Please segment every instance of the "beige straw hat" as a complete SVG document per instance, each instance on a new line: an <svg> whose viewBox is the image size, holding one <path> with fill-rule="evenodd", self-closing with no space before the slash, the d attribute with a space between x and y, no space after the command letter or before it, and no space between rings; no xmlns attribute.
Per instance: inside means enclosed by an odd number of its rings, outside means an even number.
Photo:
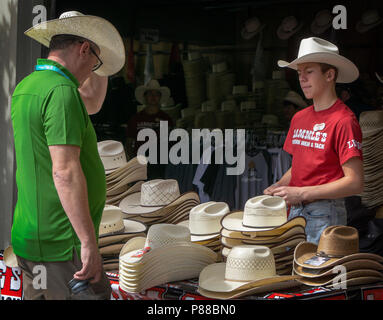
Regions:
<svg viewBox="0 0 383 320"><path fill-rule="evenodd" d="M47 47L48 47L53 36L66 34L78 36L89 40L96 44L100 49L99 57L103 64L95 73L101 76L110 76L120 71L124 66L126 57L124 45L122 38L116 28L109 22L103 18L90 15L85 15L76 11L64 12L58 19L56 19L42 22L25 31L25 34Z"/></svg>
<svg viewBox="0 0 383 320"><path fill-rule="evenodd" d="M355 81L359 77L359 73L358 69L353 62L339 54L338 47L326 40L315 37L310 37L301 41L297 58L291 62L280 60L278 62L278 67L288 67L297 71L298 64L310 62L325 63L333 66L338 69L338 77L336 81L338 83L349 83Z"/></svg>
<svg viewBox="0 0 383 320"><path fill-rule="evenodd" d="M314 269L321 269L344 263L356 259L368 259L375 260L379 262L383 262L383 257L370 253L359 253L359 237L358 232L355 228L348 226L328 226L322 233L318 245L308 242L302 242L295 248L294 255L294 262L298 265L302 267Z"/></svg>
<svg viewBox="0 0 383 320"><path fill-rule="evenodd" d="M266 291L268 285L294 280L301 277L295 275L283 276L276 275L276 270L274 256L270 249L264 246L246 245L241 245L233 248L228 255L226 263L217 263L209 265L202 270L199 277L199 289L206 290L210 292L224 293L244 291L253 288L265 286Z"/></svg>
<svg viewBox="0 0 383 320"><path fill-rule="evenodd" d="M10 268L14 268L18 267L18 263L17 258L13 250L13 247L10 245L4 250L3 255L3 261L6 266Z"/></svg>

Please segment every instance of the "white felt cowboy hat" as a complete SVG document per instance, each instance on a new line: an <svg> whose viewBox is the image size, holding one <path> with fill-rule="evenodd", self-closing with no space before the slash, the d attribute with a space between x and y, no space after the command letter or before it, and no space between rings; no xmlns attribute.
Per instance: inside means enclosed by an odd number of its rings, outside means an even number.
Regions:
<svg viewBox="0 0 383 320"><path fill-rule="evenodd" d="M142 103L140 104L145 104L145 100L144 95L146 91L153 90L160 92L161 94L160 104L166 103L169 99L171 95L170 90L168 87L160 86L159 82L158 81L153 79L154 80L151 80L145 85L138 86L135 91L135 96L138 102Z"/></svg>
<svg viewBox="0 0 383 320"><path fill-rule="evenodd" d="M284 276L280 276L276 274L275 262L273 254L270 249L264 246L245 245L235 247L230 251L226 262L212 264L204 268L201 272L199 278L199 288L207 291L211 293L236 293L258 287L263 287L266 291L269 285L294 280L300 278L300 276L294 275Z"/></svg>
<svg viewBox="0 0 383 320"><path fill-rule="evenodd" d="M311 30L313 34L318 35L323 33L332 26L332 23L333 17L330 11L326 9L319 11L316 15L312 23L311 22L310 30Z"/></svg>
<svg viewBox="0 0 383 320"><path fill-rule="evenodd" d="M95 73L101 76L109 76L115 74L121 70L125 63L125 50L123 41L117 29L109 22L103 18L90 15L85 15L76 11L64 12L58 19L56 19L42 22L25 31L26 35L34 39L48 48L52 37L58 35L75 35L89 40L96 44L100 50L99 58L104 63Z"/></svg>
<svg viewBox="0 0 383 320"><path fill-rule="evenodd" d="M301 41L297 58L291 62L287 62L282 60L278 60L278 67L288 67L292 69L297 70L299 64L311 62L324 63L331 65L337 68L338 72L337 83L349 83L355 81L359 77L359 73L358 69L353 62L339 54L338 47L326 40L315 37L309 37L311 38L306 38Z"/></svg>
<svg viewBox="0 0 383 320"><path fill-rule="evenodd" d="M174 281L184 280L197 277L201 271L205 266L215 262L217 255L210 249L197 244L193 244L190 240L190 231L185 227L177 225L167 224L157 224L150 227L146 239L142 237L129 240L121 250L119 272L121 289L128 292L139 292L150 287Z"/></svg>
<svg viewBox="0 0 383 320"><path fill-rule="evenodd" d="M280 25L277 30L277 34L280 39L282 40L286 40L289 38L302 28L303 24L302 22L298 22L298 21L295 16L286 16L282 21Z"/></svg>
<svg viewBox="0 0 383 320"><path fill-rule="evenodd" d="M190 210L189 219L182 222L182 226L183 225L187 226L190 230L191 236L191 241L195 242L202 241L210 239L215 238L219 235L221 228L220 221L222 217L230 211L229 206L224 202L220 202L210 201L205 203L200 204L194 207Z"/></svg>
<svg viewBox="0 0 383 320"><path fill-rule="evenodd" d="M245 203L244 211L231 212L223 217L221 221L222 228L232 231L248 232L246 231L264 231L272 229L281 225L287 222L287 213L286 204L282 197L264 195L251 198Z"/></svg>
<svg viewBox="0 0 383 320"><path fill-rule="evenodd" d="M375 9L365 11L362 15L361 20L357 22L356 26L356 30L360 33L364 33L373 28L377 26L383 22L383 18L380 17L379 12Z"/></svg>

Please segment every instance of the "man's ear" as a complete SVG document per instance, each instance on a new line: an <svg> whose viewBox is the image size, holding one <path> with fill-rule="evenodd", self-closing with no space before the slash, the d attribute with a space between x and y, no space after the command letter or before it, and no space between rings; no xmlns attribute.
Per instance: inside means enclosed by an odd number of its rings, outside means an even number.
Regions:
<svg viewBox="0 0 383 320"><path fill-rule="evenodd" d="M86 41L82 43L81 44L79 51L81 57L82 56L84 57L89 54L90 49L90 45L88 41L87 43Z"/></svg>
<svg viewBox="0 0 383 320"><path fill-rule="evenodd" d="M332 69L327 70L326 75L326 80L329 82L333 81L334 79L335 81L335 70L331 68Z"/></svg>

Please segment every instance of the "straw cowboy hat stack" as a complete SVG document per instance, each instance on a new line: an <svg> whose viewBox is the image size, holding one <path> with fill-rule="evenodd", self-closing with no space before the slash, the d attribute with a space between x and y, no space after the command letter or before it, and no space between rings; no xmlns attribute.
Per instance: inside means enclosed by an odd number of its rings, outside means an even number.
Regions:
<svg viewBox="0 0 383 320"><path fill-rule="evenodd" d="M141 185L141 191L133 193L127 196L120 202L119 206L123 213L123 217L142 222L148 226L160 223L168 223L175 224L188 219L190 210L194 207L201 203L198 194L193 191L180 194L178 182L174 179L156 179L145 182Z"/></svg>
<svg viewBox="0 0 383 320"><path fill-rule="evenodd" d="M121 209L118 207L110 205L106 205L103 211L101 222L99 228L99 235L98 244L100 253L103 259L103 265L105 270L118 270L118 259L120 251L126 242L133 237L146 236L147 227L143 223L127 219L123 219L123 215Z"/></svg>
<svg viewBox="0 0 383 320"><path fill-rule="evenodd" d="M294 248L300 243L306 240L306 235L305 231L306 221L303 217L298 217L287 221L287 213L285 201L280 197L265 195L249 198L245 205L244 211L236 211L228 213L222 218L221 223L222 227L221 232L221 241L223 245L222 255L226 257L235 246L247 244L267 246L273 252L276 264L277 275L291 274Z"/></svg>
<svg viewBox="0 0 383 320"><path fill-rule="evenodd" d="M273 253L268 247L255 245L240 245L233 248L229 254L226 262L211 264L205 267L201 272L199 276L199 285L198 289L199 293L206 297L223 300L236 298L268 292L277 291L284 289L290 289L300 284L295 280L301 277L294 275L289 275L281 276L276 273L276 265Z"/></svg>
<svg viewBox="0 0 383 320"><path fill-rule="evenodd" d="M292 36L298 31L302 28L303 24L302 22L298 22L297 18L294 16L286 16L282 21L280 25L277 30L277 34L278 38L282 40L286 40L290 38Z"/></svg>
<svg viewBox="0 0 383 320"><path fill-rule="evenodd" d="M302 242L295 248L294 255L294 274L302 276L297 281L310 286L322 286L332 288L342 285L348 286L366 284L383 281L383 257L375 254L359 252L359 236L356 228L348 226L330 226L323 230L318 245L308 242ZM345 273L339 273L340 266L344 267Z"/></svg>
<svg viewBox="0 0 383 320"><path fill-rule="evenodd" d="M379 16L379 12L375 9L371 9L364 12L361 17L361 20L357 22L356 26L356 30L360 33L364 33L378 26L383 22L383 18Z"/></svg>
<svg viewBox="0 0 383 320"><path fill-rule="evenodd" d="M198 128L202 129L206 128L207 129L212 129L216 128L216 108L215 103L211 100L207 100L207 101L202 102L200 111L198 110L194 118L194 128L198 129Z"/></svg>
<svg viewBox="0 0 383 320"><path fill-rule="evenodd" d="M123 291L128 292L138 293L149 288L171 282L197 278L204 267L213 263L216 261L216 254L210 249L204 246L191 242L189 229L183 226L170 224L157 224L150 227L146 237L137 237L129 240L121 250L119 260L119 286Z"/></svg>
<svg viewBox="0 0 383 320"><path fill-rule="evenodd" d="M291 89L288 82L285 79L284 70L274 70L272 73L272 79L265 80L265 113L283 114L283 103L284 99L287 94Z"/></svg>
<svg viewBox="0 0 383 320"><path fill-rule="evenodd" d="M151 79L146 85L142 85L138 86L135 90L135 96L137 101L143 105L145 105L145 98L144 96L146 91L153 90L160 92L161 94L160 104L167 104L171 95L169 87L161 86L157 80Z"/></svg>
<svg viewBox="0 0 383 320"><path fill-rule="evenodd" d="M300 43L300 45L297 58L291 62L287 62L282 60L278 60L278 66L283 68L286 67L297 70L298 64L310 62L325 63L333 66L338 69L338 77L336 81L338 83L349 83L355 81L359 76L359 72L355 64L345 57L341 56L339 53L338 47L326 40L316 37L304 38Z"/></svg>
<svg viewBox="0 0 383 320"><path fill-rule="evenodd" d="M221 103L221 107L220 110L215 113L216 121L216 128L223 129L231 128L235 128L235 113L239 111L239 107L238 109L235 99L229 99L231 100L226 100Z"/></svg>
<svg viewBox="0 0 383 320"><path fill-rule="evenodd" d="M183 128L187 129L192 128L194 127L194 123L195 115L197 114L197 110L196 108L188 107L186 108L181 109L181 118L176 121L176 127L179 128Z"/></svg>
<svg viewBox="0 0 383 320"><path fill-rule="evenodd" d="M190 210L189 219L184 221L179 224L189 228L191 236L191 241L194 243L200 244L209 248L217 253L217 259L221 260L222 245L220 238L220 234L221 226L220 221L222 217L230 211L228 204L224 202L209 201L196 206Z"/></svg>
<svg viewBox="0 0 383 320"><path fill-rule="evenodd" d="M188 59L183 59L183 68L184 72L185 82L186 95L188 103L188 107L193 108L200 108L201 103L206 100L206 75L207 67L203 58L199 51L192 51L188 53Z"/></svg>
<svg viewBox="0 0 383 320"><path fill-rule="evenodd" d="M376 147L382 145L383 141L383 110L375 110L373 111L366 111L361 113L359 121L363 136L362 143L364 174L364 192L361 194L362 202L366 207L371 208L379 206L383 204L383 192L381 186L381 178L383 175L383 169L381 165L383 158L383 149Z"/></svg>
<svg viewBox="0 0 383 320"><path fill-rule="evenodd" d="M147 179L147 161L145 157L140 155L128 161L126 159L126 154L123 146L121 142L112 140L105 140L97 143L99 155L105 169L107 190L106 195L106 204L117 205L126 196L132 193L139 191L142 183Z"/></svg>
<svg viewBox="0 0 383 320"><path fill-rule="evenodd" d="M64 13L57 19L42 22L25 31L25 34L48 48L52 37L65 34L78 36L89 40L96 44L100 50L99 58L103 63L101 67L94 72L100 76L110 76L115 74L121 70L125 63L125 50L123 41L117 29L108 21L100 17L89 15L85 15L76 11L70 11Z"/></svg>

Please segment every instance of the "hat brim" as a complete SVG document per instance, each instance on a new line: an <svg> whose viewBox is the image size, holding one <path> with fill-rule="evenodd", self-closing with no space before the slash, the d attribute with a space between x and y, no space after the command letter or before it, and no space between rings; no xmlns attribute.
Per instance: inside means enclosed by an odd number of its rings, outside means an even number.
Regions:
<svg viewBox="0 0 383 320"><path fill-rule="evenodd" d="M142 233L147 231L147 228L143 223L136 221L128 219L123 219L124 229L121 231L112 233L104 234L99 235L99 239L100 239L112 236L130 234Z"/></svg>
<svg viewBox="0 0 383 320"><path fill-rule="evenodd" d="M296 275L282 276L276 275L271 277L245 282L225 280L226 263L222 262L220 263L216 263L209 265L202 270L199 276L199 287L205 290L216 292L224 293L231 292L238 290L244 290L256 287L259 287L281 282L286 281L295 280L301 277Z"/></svg>
<svg viewBox="0 0 383 320"><path fill-rule="evenodd" d="M305 241L297 245L294 252L294 262L298 265L302 267L313 269L322 269L327 267L331 267L335 265L344 263L352 260L359 259L368 259L377 261L383 264L383 257L375 254L369 253L356 253L342 257L338 258L331 257L323 259L317 256L317 250L318 246L316 244ZM315 262L316 263L311 262L310 259L319 260ZM306 262L309 261L309 263Z"/></svg>
<svg viewBox="0 0 383 320"><path fill-rule="evenodd" d="M383 17L376 22L372 24L367 24L369 25L364 24L361 20L357 22L356 26L356 30L360 33L364 33L377 26L383 22Z"/></svg>
<svg viewBox="0 0 383 320"><path fill-rule="evenodd" d="M138 192L141 190L141 185L145 182L143 181L139 181L135 183L130 187L128 187L128 189L122 193L112 196L107 197L106 202L106 204L113 204L117 206L123 198L133 193Z"/></svg>
<svg viewBox="0 0 383 320"><path fill-rule="evenodd" d="M325 63L333 66L338 69L338 76L336 82L339 83L349 83L355 81L359 76L359 70L353 62L346 58L338 54L329 52L318 52L316 53L311 53L303 56L296 59L291 62L284 61L282 60L278 60L278 66L283 68L286 67L297 70L299 64L311 62L318 63Z"/></svg>
<svg viewBox="0 0 383 320"><path fill-rule="evenodd" d="M92 41L100 48L100 53L99 57L103 64L95 73L101 76L109 76L115 74L121 70L124 66L126 57L124 44L120 34L114 26L108 21L100 17L88 15L76 16L42 22L25 31L25 34L45 46L49 48L50 42L53 36L64 34L79 36Z"/></svg>

